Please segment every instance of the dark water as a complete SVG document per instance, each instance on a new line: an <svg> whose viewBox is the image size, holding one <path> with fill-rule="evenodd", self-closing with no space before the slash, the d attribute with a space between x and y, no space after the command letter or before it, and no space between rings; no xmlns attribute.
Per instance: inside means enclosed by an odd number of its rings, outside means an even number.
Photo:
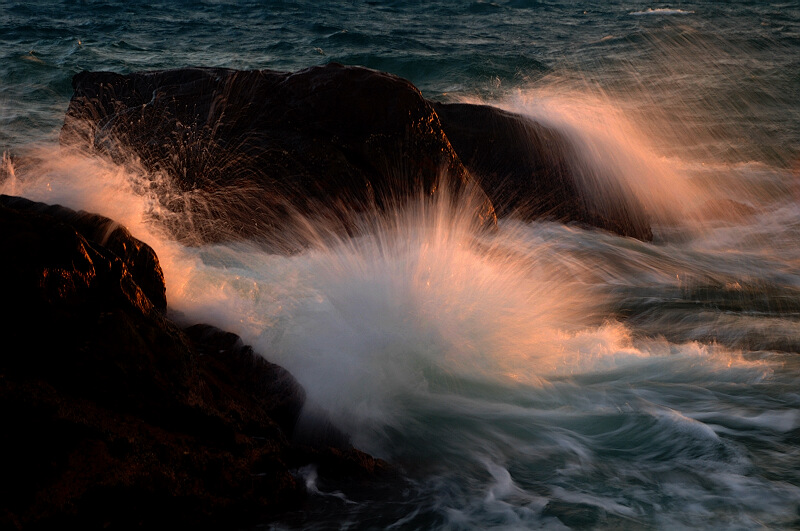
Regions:
<svg viewBox="0 0 800 531"><path fill-rule="evenodd" d="M121 221L156 249L164 265L172 312L237 332L269 357L289 368L358 446L405 469L413 485L390 500L351 501L321 491L317 511L292 515L280 526L310 528L698 528L739 529L800 527L800 134L800 6L795 2L589 2L521 1L501 2L344 2L331 5L306 2L2 2L0 13L0 149L39 162L23 167L6 160L0 191L101 212ZM656 220L654 244L556 224L503 222L495 235L476 234L461 211L421 201L391 215L370 220L371 230L360 238L324 243L294 257L276 256L238 244L185 249L151 221L158 201L139 192L140 171L58 151L56 138L71 92L70 77L81 70L132 71L197 65L292 70L332 61L363 65L407 77L431 99L489 102L558 127L579 147L578 166L620 179ZM602 202L603 183L588 177L583 184ZM313 470L303 474L313 486Z"/></svg>

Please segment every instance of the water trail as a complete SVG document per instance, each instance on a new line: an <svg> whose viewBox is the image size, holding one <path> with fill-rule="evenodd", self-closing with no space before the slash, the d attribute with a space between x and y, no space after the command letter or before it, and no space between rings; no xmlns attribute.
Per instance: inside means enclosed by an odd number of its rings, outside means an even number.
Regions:
<svg viewBox="0 0 800 531"><path fill-rule="evenodd" d="M688 11L680 9L666 8L650 8L640 11L636 11L629 13L632 16L641 16L650 15L654 16L659 15L687 15L694 14L694 11Z"/></svg>

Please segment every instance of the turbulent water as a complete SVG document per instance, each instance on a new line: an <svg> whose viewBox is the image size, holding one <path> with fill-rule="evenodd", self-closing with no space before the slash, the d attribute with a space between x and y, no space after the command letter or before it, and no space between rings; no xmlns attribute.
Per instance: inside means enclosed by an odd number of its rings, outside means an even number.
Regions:
<svg viewBox="0 0 800 531"><path fill-rule="evenodd" d="M267 357L287 367L309 391L308 423L323 409L357 446L398 466L410 479L409 487L387 499L355 502L320 490L316 510L289 515L279 528L705 528L738 529L800 527L800 8L796 2L570 2L564 1L430 2L370 1L325 5L309 2L84 2L0 2L0 146L4 155L0 191L99 212L122 222L156 249L165 271L171 313L182 322L209 322L238 333ZM578 147L576 167L585 168L583 186L597 202L607 200L594 175L612 175L646 205L656 224L653 244L555 223L501 221L498 232L482 233L449 201L414 200L386 214L364 215L361 237L323 240L295 256L273 255L245 243L186 248L166 235L142 170L59 150L57 136L71 92L70 77L81 70L133 71L197 65L292 70L332 61L362 65L408 77L429 99L487 103L525 114L559 129ZM298 471L315 491L313 469Z"/></svg>

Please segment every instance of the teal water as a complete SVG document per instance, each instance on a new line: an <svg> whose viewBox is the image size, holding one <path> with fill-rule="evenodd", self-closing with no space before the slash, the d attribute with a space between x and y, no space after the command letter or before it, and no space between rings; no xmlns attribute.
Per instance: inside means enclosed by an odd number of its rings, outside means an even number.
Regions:
<svg viewBox="0 0 800 531"><path fill-rule="evenodd" d="M309 509L272 526L280 528L515 529L543 528L776 529L800 527L800 29L800 6L795 2L573 2L519 0L490 2L130 2L0 2L0 149L7 153L0 191L97 211L119 220L155 248L164 265L171 311L188 321L203 321L237 332L269 358L289 368L306 388L313 406L324 410L360 447L399 466L411 485L391 499L345 500L321 487ZM323 243L293 257L277 256L238 244L188 248L168 238L151 216L156 203L141 193L139 170L58 151L57 136L71 93L70 77L82 70L134 71L199 65L293 70L334 61L388 71L409 79L430 99L485 102L519 112L561 129L579 148L578 167L607 169L647 206L656 222L653 244L552 223L502 222L497 234L478 234L458 210L420 200L386 218L379 215L364 221L371 229L359 238ZM313 469L297 471L316 490Z"/></svg>

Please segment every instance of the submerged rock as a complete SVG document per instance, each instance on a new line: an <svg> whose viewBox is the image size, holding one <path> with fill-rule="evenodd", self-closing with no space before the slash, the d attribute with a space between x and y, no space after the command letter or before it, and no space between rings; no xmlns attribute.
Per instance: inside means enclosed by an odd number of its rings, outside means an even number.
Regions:
<svg viewBox="0 0 800 531"><path fill-rule="evenodd" d="M387 469L386 465L352 448L293 442L291 437L306 394L287 371L263 359L233 335L205 326L184 331L167 319L137 282L160 273L157 258L141 242L126 239L127 230L105 240L150 257L151 274L130 274L129 262L141 269L136 252L124 259L92 236L108 219L4 196L0 200L0 285L6 310L0 324L3 346L0 357L0 445L4 449L3 472L0 482L0 528L91 528L236 527L301 506L306 498L305 484L293 472L304 466L317 466L323 479L338 488L362 489Z"/></svg>
<svg viewBox="0 0 800 531"><path fill-rule="evenodd" d="M293 73L200 68L136 73L82 72L73 79L74 92L61 133L61 144L98 151L122 162L142 163L150 173L166 176L154 185L165 208L180 215L169 218L177 235L204 241L236 237L257 237L287 249L302 240L310 219L322 218L324 226L340 232L354 230L353 212L398 203L413 193L435 194L444 182L453 197L464 191L478 197L475 215L480 223L493 223L495 206L502 215L514 213L525 219L545 218L584 224L643 239L651 239L650 225L639 204L609 179L602 209L578 183L570 161L574 153L566 137L520 116L485 106L429 103L411 83L390 74L334 63Z"/></svg>

